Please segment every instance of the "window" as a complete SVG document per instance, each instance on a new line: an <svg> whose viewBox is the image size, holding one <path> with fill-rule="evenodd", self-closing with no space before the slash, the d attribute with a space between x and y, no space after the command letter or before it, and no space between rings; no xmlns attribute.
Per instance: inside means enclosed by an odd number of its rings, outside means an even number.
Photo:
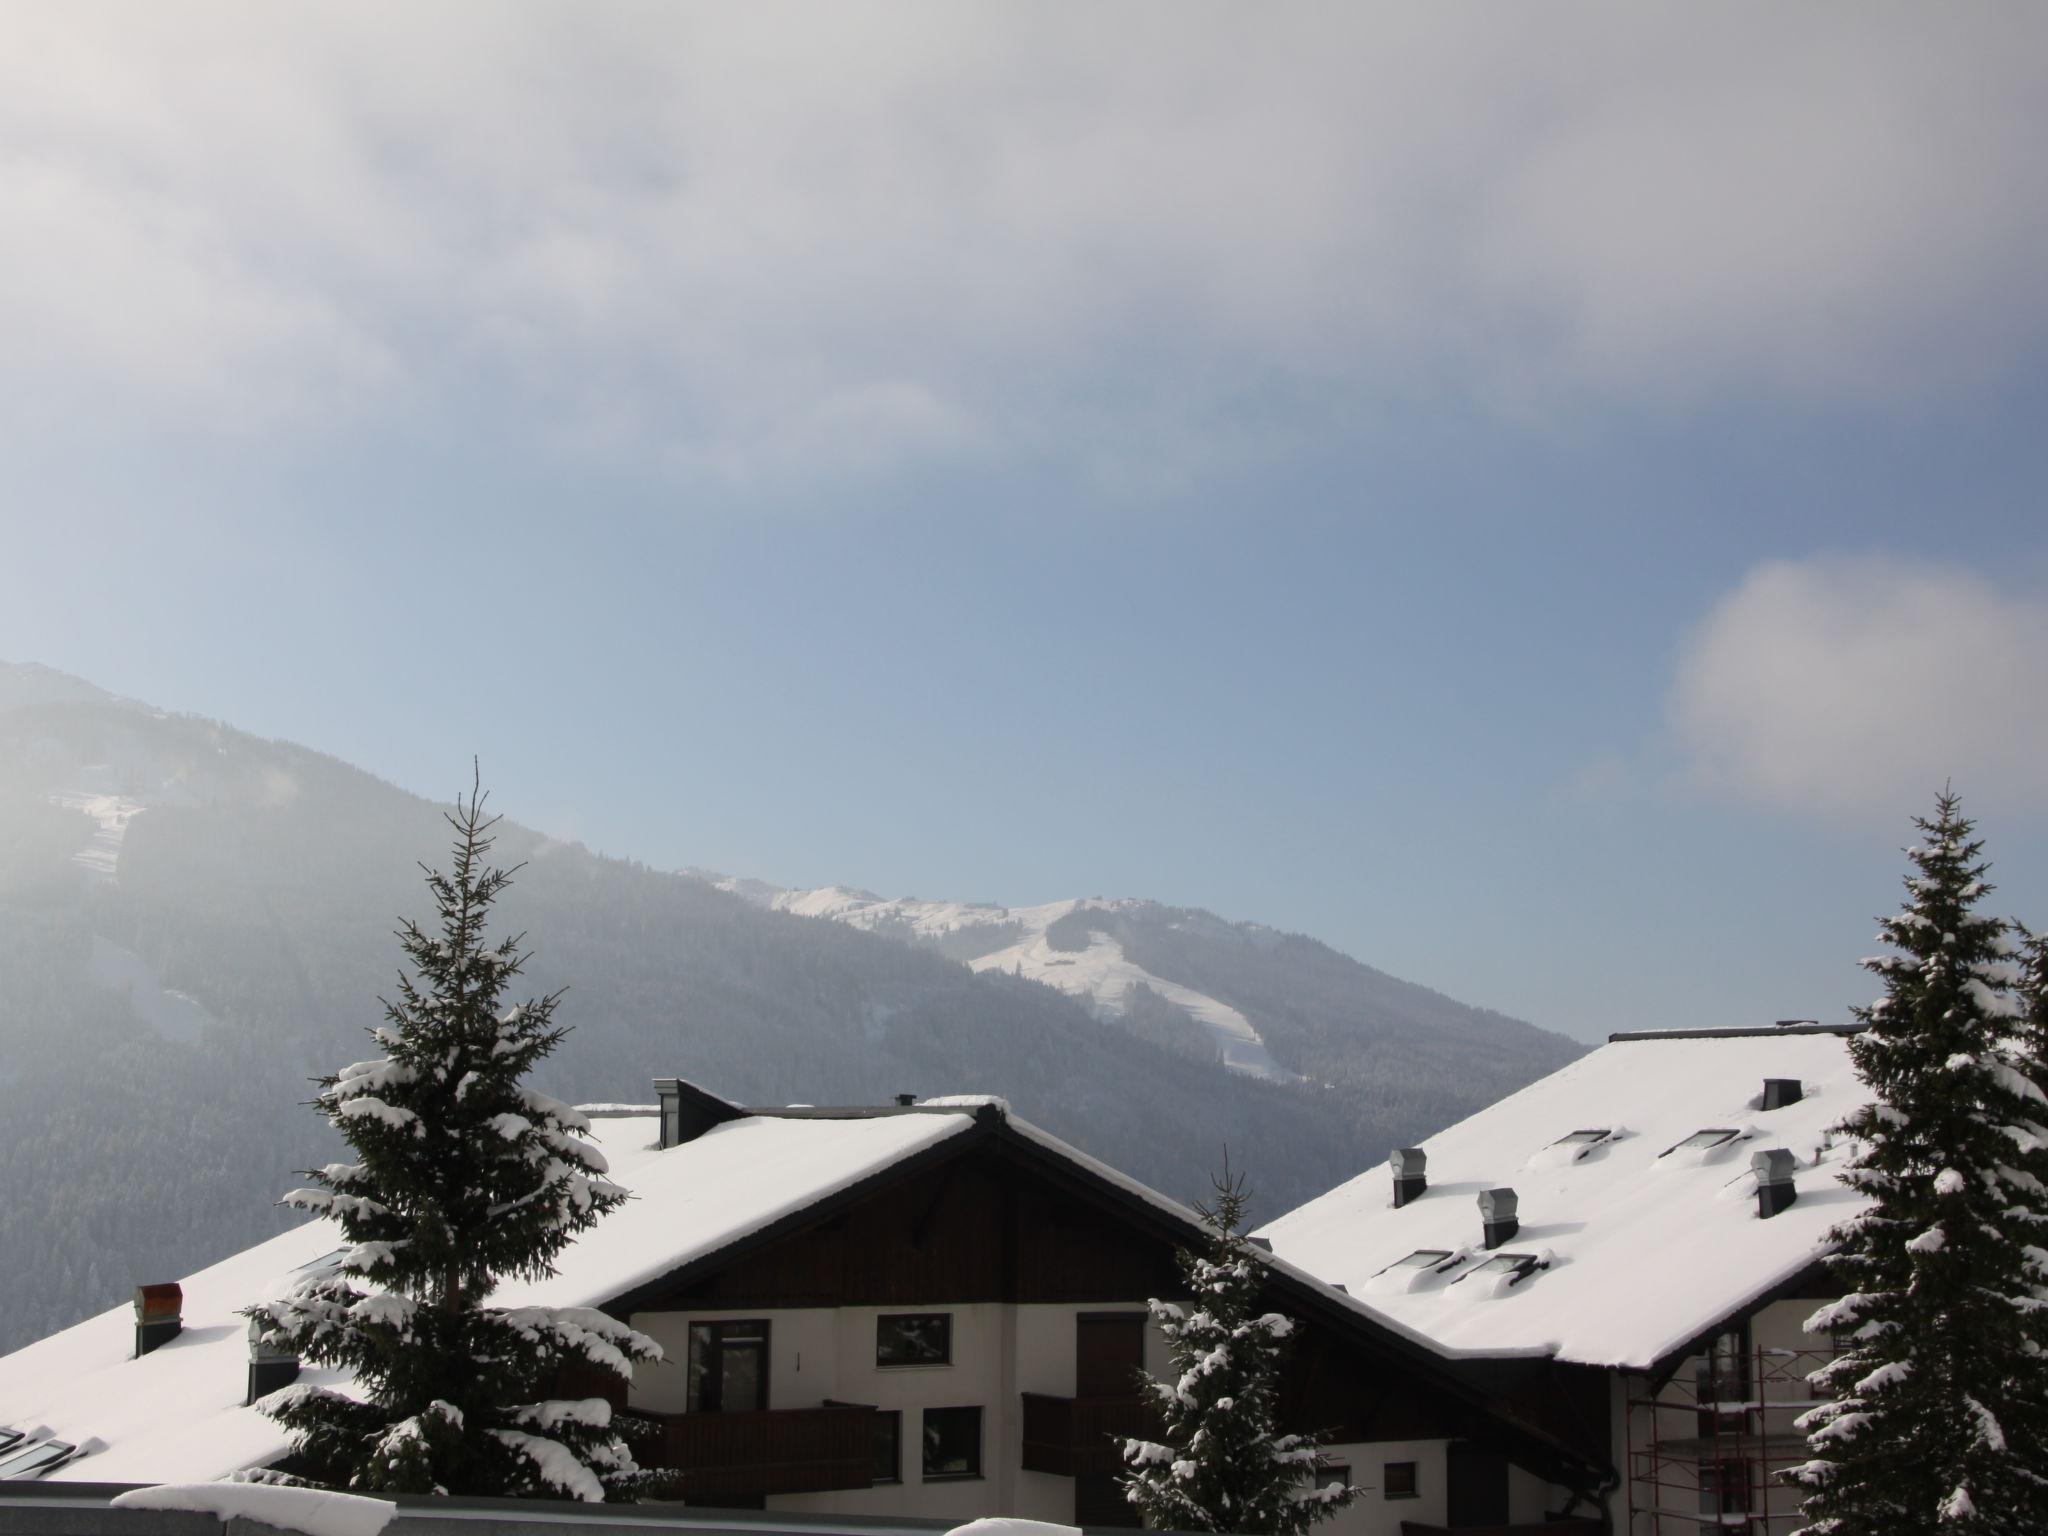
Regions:
<svg viewBox="0 0 2048 1536"><path fill-rule="evenodd" d="M1702 1404L1744 1404L1751 1396L1750 1352L1747 1326L1743 1325L1715 1336L1707 1350L1696 1362L1696 1396Z"/></svg>
<svg viewBox="0 0 2048 1536"><path fill-rule="evenodd" d="M1703 1461L1699 1466L1699 1511L1705 1514L1745 1514L1750 1509L1750 1482L1747 1462L1737 1460L1718 1461Z"/></svg>
<svg viewBox="0 0 2048 1536"><path fill-rule="evenodd" d="M950 1313L881 1315L877 1320L876 1363L878 1367L950 1365Z"/></svg>
<svg viewBox="0 0 2048 1536"><path fill-rule="evenodd" d="M690 1325L687 1410L712 1413L761 1410L767 1407L768 1323L764 1320L697 1323Z"/></svg>
<svg viewBox="0 0 2048 1536"><path fill-rule="evenodd" d="M1383 1469L1383 1496L1386 1500L1419 1498L1418 1463L1414 1461L1385 1462Z"/></svg>
<svg viewBox="0 0 2048 1536"><path fill-rule="evenodd" d="M72 1444L50 1440L31 1439L0 1455L0 1480L28 1480L38 1477L69 1459L75 1448Z"/></svg>
<svg viewBox="0 0 2048 1536"><path fill-rule="evenodd" d="M876 1484L893 1484L901 1482L901 1440L902 1412L895 1410L876 1411L874 1418L874 1457L873 1480Z"/></svg>
<svg viewBox="0 0 2048 1536"><path fill-rule="evenodd" d="M1510 1274L1517 1283L1539 1267L1539 1260L1536 1255L1524 1253L1500 1253L1486 1260L1463 1276L1459 1276L1459 1283L1474 1276Z"/></svg>
<svg viewBox="0 0 2048 1536"><path fill-rule="evenodd" d="M979 1406L967 1407L926 1408L922 1416L922 1473L925 1480L981 1477L982 1410Z"/></svg>
<svg viewBox="0 0 2048 1536"><path fill-rule="evenodd" d="M1702 1151L1722 1145L1738 1136L1736 1129L1722 1128L1701 1129L1658 1155L1662 1157L1680 1150Z"/></svg>
<svg viewBox="0 0 2048 1536"><path fill-rule="evenodd" d="M1558 1146L1574 1146L1589 1147L1608 1139L1611 1133L1608 1128L1575 1130L1552 1144Z"/></svg>
<svg viewBox="0 0 2048 1536"><path fill-rule="evenodd" d="M1433 1267L1452 1257L1450 1250L1419 1250L1387 1267L1391 1270L1406 1269L1420 1269Z"/></svg>

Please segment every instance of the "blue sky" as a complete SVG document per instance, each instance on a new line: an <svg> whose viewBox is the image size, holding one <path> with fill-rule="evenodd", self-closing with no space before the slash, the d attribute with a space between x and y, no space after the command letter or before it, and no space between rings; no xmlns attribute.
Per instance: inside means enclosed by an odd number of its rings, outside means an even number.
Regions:
<svg viewBox="0 0 2048 1536"><path fill-rule="evenodd" d="M2006 906L2048 924L2048 472L2042 19L2013 9L1805 8L1288 9L732 8L352 8L314 23L255 5L195 5L172 23L142 7L21 7L0 21L0 203L22 240L0 257L0 442L13 469L1 519L0 653L333 752L424 793L453 792L475 751L508 812L611 853L805 883L1018 902L1089 893L1150 895L1311 933L1386 969L1572 1033L1838 1014L1872 990L1854 965L1896 893L1907 820L1950 774L1984 823Z"/></svg>

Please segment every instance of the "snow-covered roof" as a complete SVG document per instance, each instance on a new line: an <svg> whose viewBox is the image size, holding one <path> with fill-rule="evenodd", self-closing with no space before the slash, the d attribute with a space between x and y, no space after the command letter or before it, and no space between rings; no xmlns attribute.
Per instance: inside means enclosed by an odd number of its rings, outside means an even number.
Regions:
<svg viewBox="0 0 2048 1536"><path fill-rule="evenodd" d="M1426 1141L1427 1192L1396 1209L1390 1169L1382 1164L1268 1224L1261 1232L1276 1254L1456 1356L1547 1353L1571 1362L1646 1369L1796 1275L1829 1249L1827 1231L1864 1202L1836 1179L1849 1149L1828 1130L1867 1099L1839 1032L1780 1030L1622 1037ZM1769 1219L1759 1217L1751 1155L1777 1147L1795 1155L1797 1200ZM1518 1198L1519 1233L1491 1255L1483 1250L1480 1192L1511 1187ZM1786 1108L1762 1109L1764 1079L1796 1079L1804 1095ZM1533 1255L1548 1264L1516 1279L1502 1266L1474 1273L1499 1255ZM1735 1133L1713 1145L1680 1145L1706 1130ZM1433 1263L1401 1261L1433 1252L1446 1256Z"/></svg>
<svg viewBox="0 0 2048 1536"><path fill-rule="evenodd" d="M183 1331L142 1359L133 1358L135 1320L124 1304L0 1359L0 1425L91 1449L47 1476L98 1482L186 1482L274 1461L288 1449L278 1426L243 1404L248 1356L243 1308L280 1293L297 1268L318 1263L343 1245L338 1227L326 1218L307 1223L183 1279ZM493 1299L503 1305L597 1306L741 1239L973 1127L973 1110L829 1119L753 1116L719 1125L679 1147L659 1151L653 1116L594 1118L591 1133L633 1199L578 1239L558 1260L558 1274L544 1281L507 1283ZM333 1373L307 1369L299 1380L336 1386Z"/></svg>

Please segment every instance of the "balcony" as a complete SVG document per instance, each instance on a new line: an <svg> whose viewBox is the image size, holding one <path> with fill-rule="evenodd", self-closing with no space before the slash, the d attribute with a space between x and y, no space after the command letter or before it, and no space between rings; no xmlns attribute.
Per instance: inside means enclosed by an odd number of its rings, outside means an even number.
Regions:
<svg viewBox="0 0 2048 1536"><path fill-rule="evenodd" d="M1162 1426L1156 1412L1141 1399L1129 1395L1069 1398L1022 1393L1022 1469L1073 1477L1106 1477L1124 1470L1119 1443L1126 1437L1157 1438Z"/></svg>
<svg viewBox="0 0 2048 1536"><path fill-rule="evenodd" d="M834 1405L797 1409L652 1415L658 1426L658 1439L647 1458L653 1465L683 1472L681 1495L686 1502L709 1505L767 1495L831 1491L872 1486L875 1463L876 1412L872 1406Z"/></svg>

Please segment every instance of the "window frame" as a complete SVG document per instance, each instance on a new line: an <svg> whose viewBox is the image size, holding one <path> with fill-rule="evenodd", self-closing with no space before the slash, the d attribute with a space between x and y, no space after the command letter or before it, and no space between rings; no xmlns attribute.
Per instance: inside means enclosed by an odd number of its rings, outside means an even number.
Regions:
<svg viewBox="0 0 2048 1536"><path fill-rule="evenodd" d="M875 1409L876 1431L874 1476L872 1480L873 1486L894 1486L903 1483L902 1450L903 1409ZM887 1426L887 1443L889 1458L887 1474L883 1474L883 1430Z"/></svg>
<svg viewBox="0 0 2048 1536"><path fill-rule="evenodd" d="M920 1482L963 1482L983 1479L985 1462L986 1414L982 1404L966 1405L942 1405L923 1408L920 1415ZM932 1443L928 1433L934 1415L971 1415L974 1428L971 1464L967 1471L933 1471L931 1467Z"/></svg>
<svg viewBox="0 0 2048 1536"><path fill-rule="evenodd" d="M1420 1488L1419 1461L1418 1460L1390 1461L1382 1463L1382 1494L1384 1500L1404 1500L1419 1499L1421 1495ZM1396 1487L1397 1479L1396 1469L1405 1469L1405 1489Z"/></svg>
<svg viewBox="0 0 2048 1536"><path fill-rule="evenodd" d="M766 1411L770 1400L770 1371L772 1356L772 1324L768 1318L693 1319L687 1326L688 1345L685 1362L686 1376L686 1411L702 1413ZM758 1328L758 1401L746 1407L728 1406L725 1402L725 1329ZM708 1331L714 1340L717 1403L709 1408L703 1405L702 1379L698 1370L698 1335L700 1329ZM754 1344L754 1339L735 1340L736 1345Z"/></svg>
<svg viewBox="0 0 2048 1536"><path fill-rule="evenodd" d="M936 1369L953 1366L953 1313L949 1311L934 1312L903 1312L878 1314L876 1318L875 1349L875 1369L882 1370ZM943 1323L943 1359L889 1360L884 1358L883 1340L886 1325L910 1319L923 1321L938 1320Z"/></svg>

